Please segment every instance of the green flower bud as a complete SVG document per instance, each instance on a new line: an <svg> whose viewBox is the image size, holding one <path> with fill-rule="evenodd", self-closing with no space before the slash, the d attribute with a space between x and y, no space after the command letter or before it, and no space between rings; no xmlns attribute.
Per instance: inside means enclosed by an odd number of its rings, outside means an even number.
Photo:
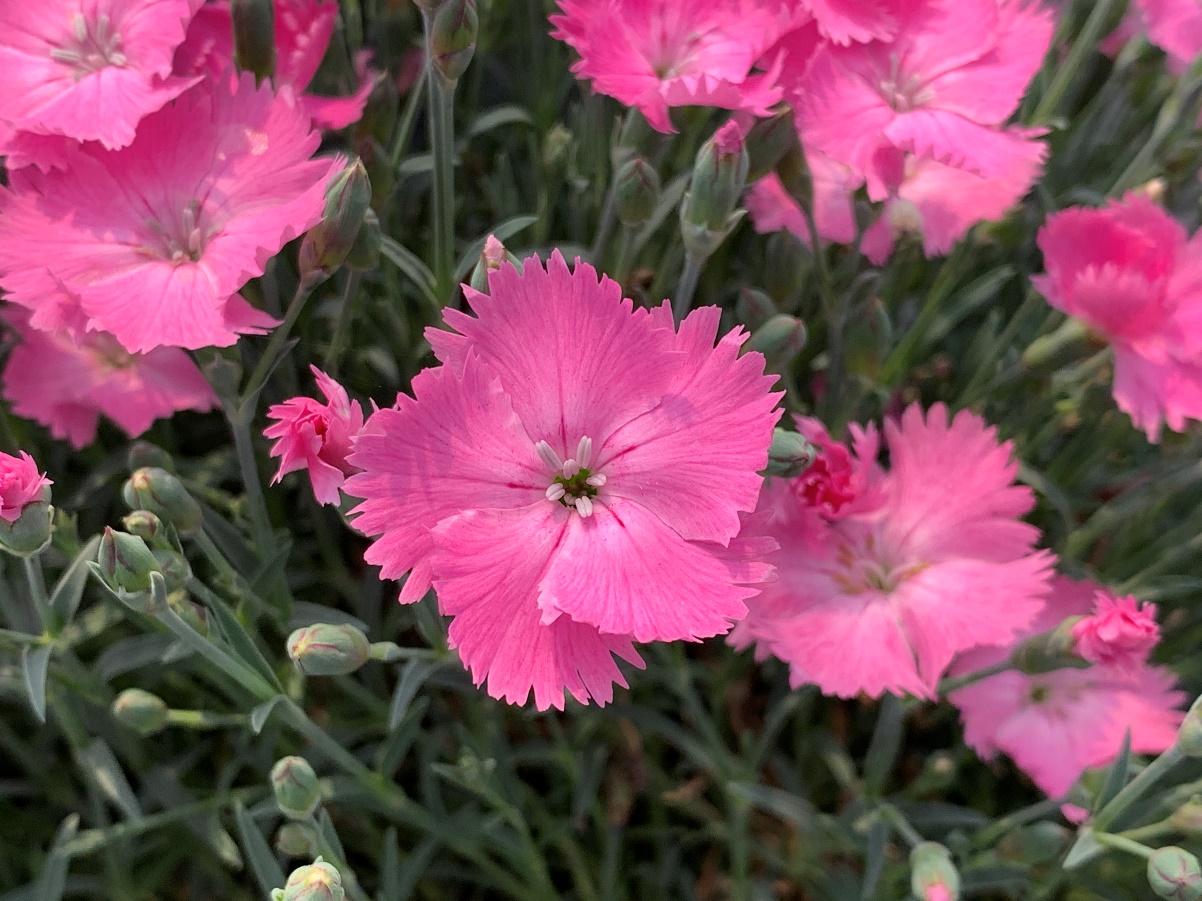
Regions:
<svg viewBox="0 0 1202 901"><path fill-rule="evenodd" d="M773 171L782 157L795 146L800 146L793 110L787 106L781 106L768 118L758 120L748 133L745 141L749 157L748 184L757 181Z"/></svg>
<svg viewBox="0 0 1202 901"><path fill-rule="evenodd" d="M160 571L159 565L152 552L141 538L106 527L99 545L96 562L105 585L124 601L131 602L136 596L140 604L142 595L148 595L151 590L150 574Z"/></svg>
<svg viewBox="0 0 1202 901"><path fill-rule="evenodd" d="M273 0L231 0L230 9L232 14L235 50L235 62L239 71L248 71L255 74L257 84L272 77L276 66Z"/></svg>
<svg viewBox="0 0 1202 901"><path fill-rule="evenodd" d="M295 630L287 640L288 653L298 671L311 676L331 676L348 674L357 670L371 657L371 646L364 634L352 626L344 624L316 624Z"/></svg>
<svg viewBox="0 0 1202 901"><path fill-rule="evenodd" d="M845 367L848 372L872 380L876 379L892 345L892 325L885 306L879 298L872 298L863 309L849 324L845 339L846 350Z"/></svg>
<svg viewBox="0 0 1202 901"><path fill-rule="evenodd" d="M809 279L812 262L811 252L796 235L786 230L781 230L771 235L766 242L764 285L767 292L787 312L796 310L795 302Z"/></svg>
<svg viewBox="0 0 1202 901"><path fill-rule="evenodd" d="M183 592L175 592L168 596L168 606L195 631L203 636L207 636L209 632L208 615L204 608L188 599Z"/></svg>
<svg viewBox="0 0 1202 901"><path fill-rule="evenodd" d="M815 459L817 452L800 434L776 427L773 434L773 438L769 453L769 460L766 473L771 476L785 478L792 478L802 473Z"/></svg>
<svg viewBox="0 0 1202 901"><path fill-rule="evenodd" d="M362 224L345 261L345 266L352 271L367 272L377 267L380 258L382 239L382 230L377 213L369 207L365 212Z"/></svg>
<svg viewBox="0 0 1202 901"><path fill-rule="evenodd" d="M1188 757L1202 757L1202 695L1191 706L1179 730L1175 747L1184 755Z"/></svg>
<svg viewBox="0 0 1202 901"><path fill-rule="evenodd" d="M111 706L111 712L118 721L144 736L155 734L165 727L168 720L168 708L165 702L157 696L139 688L131 688L122 692L116 697Z"/></svg>
<svg viewBox="0 0 1202 901"><path fill-rule="evenodd" d="M316 774L312 767L304 758L297 756L287 756L277 761L270 774L270 782L278 805L282 813L289 818L300 820L307 819L314 811L320 802L320 790Z"/></svg>
<svg viewBox="0 0 1202 901"><path fill-rule="evenodd" d="M782 371L788 367L805 346L807 334L804 322L794 317L778 313L757 329L743 347L744 352L758 351L764 355L766 363L765 368L769 371Z"/></svg>
<svg viewBox="0 0 1202 901"><path fill-rule="evenodd" d="M328 274L338 269L347 258L361 229L372 198L371 183L362 160L356 159L331 180L325 191L325 206L322 220L308 231L302 243L299 258L299 267L303 274L323 273Z"/></svg>
<svg viewBox="0 0 1202 901"><path fill-rule="evenodd" d="M475 0L446 0L435 13L430 26L429 51L431 65L449 86L453 86L465 72L475 53L479 22Z"/></svg>
<svg viewBox="0 0 1202 901"><path fill-rule="evenodd" d="M200 367L205 377L224 406L234 408L238 402L243 373L241 361L228 356L225 349L208 348L200 351L197 356L201 358ZM174 466L159 466L161 468L174 473ZM146 463L142 466L158 466L158 463Z"/></svg>
<svg viewBox="0 0 1202 901"><path fill-rule="evenodd" d="M156 467L174 473L175 469L174 461L170 454L162 448L148 441L140 440L131 443L127 456L127 468L131 471L146 467Z"/></svg>
<svg viewBox="0 0 1202 901"><path fill-rule="evenodd" d="M911 874L911 892L920 901L958 901L960 889L960 877L950 858L950 853L942 844L926 841L916 846L910 854Z"/></svg>
<svg viewBox="0 0 1202 901"><path fill-rule="evenodd" d="M618 171L616 176L615 199L618 219L626 226L638 225L650 219L659 203L661 187L660 177L655 169L647 160L640 156L635 156L624 164Z"/></svg>
<svg viewBox="0 0 1202 901"><path fill-rule="evenodd" d="M273 901L344 901L345 894L340 874L335 868L319 857L312 865L301 867L293 871L282 890L277 888L272 894Z"/></svg>
<svg viewBox="0 0 1202 901"><path fill-rule="evenodd" d="M30 557L40 552L49 544L53 530L54 509L50 503L52 495L50 485L43 485L36 499L26 504L16 519L11 523L0 519L0 549L19 557Z"/></svg>
<svg viewBox="0 0 1202 901"><path fill-rule="evenodd" d="M1175 901L1196 901L1202 897L1202 869L1197 858L1192 854L1176 846L1166 846L1153 852L1147 863L1147 880L1158 897Z"/></svg>
<svg viewBox="0 0 1202 901"><path fill-rule="evenodd" d="M751 329L758 329L779 312L772 299L764 292L757 289L745 287L741 289L736 304L736 316L739 322Z"/></svg>
<svg viewBox="0 0 1202 901"><path fill-rule="evenodd" d="M799 143L788 148L776 164L776 172L786 192L805 208L813 209L813 190L812 179L802 147Z"/></svg>
<svg viewBox="0 0 1202 901"><path fill-rule="evenodd" d="M178 478L165 470L154 467L145 467L134 472L123 488L123 498L131 510L148 510L164 521L174 525L178 533L185 536L195 534L202 527L202 510Z"/></svg>
<svg viewBox="0 0 1202 901"><path fill-rule="evenodd" d="M173 549L154 549L152 552L165 579L168 592L174 592L182 590L192 575L190 565L185 557Z"/></svg>
<svg viewBox="0 0 1202 901"><path fill-rule="evenodd" d="M288 857L297 858L303 858L312 856L315 845L313 833L307 825L297 822L285 822L277 832L275 845L276 849Z"/></svg>
<svg viewBox="0 0 1202 901"><path fill-rule="evenodd" d="M354 127L357 135L369 135L377 141L388 142L395 130L398 118L399 97L396 79L389 77L378 77L375 81L359 121Z"/></svg>
<svg viewBox="0 0 1202 901"><path fill-rule="evenodd" d="M1089 665L1073 652L1074 642L1072 635L1072 628L1082 617L1075 616L1067 618L1052 630L1037 634L1023 641L1011 651L1010 662L1013 669L1028 675L1036 675L1066 668L1082 668Z"/></svg>
<svg viewBox="0 0 1202 901"><path fill-rule="evenodd" d="M509 261L518 264L508 252L503 244L493 234L487 236L479 259L470 278L470 285L473 289L482 293L488 293L488 273L499 269L504 262Z"/></svg>
<svg viewBox="0 0 1202 901"><path fill-rule="evenodd" d="M728 121L700 148L695 161L690 187L681 204L682 237L687 251L695 258L701 260L708 258L722 242L742 216L735 208L746 181L749 165L747 152L738 128L733 121Z"/></svg>
<svg viewBox="0 0 1202 901"><path fill-rule="evenodd" d="M625 163L637 155L650 156L662 137L659 132L652 128L644 116L636 110L631 109L624 118L610 152L611 167L614 172L620 170ZM588 141L584 140L584 146L588 147Z"/></svg>
<svg viewBox="0 0 1202 901"><path fill-rule="evenodd" d="M171 547L166 540L166 527L158 516L147 510L136 510L122 518L122 523L126 531L131 534L143 539L147 544L153 547Z"/></svg>

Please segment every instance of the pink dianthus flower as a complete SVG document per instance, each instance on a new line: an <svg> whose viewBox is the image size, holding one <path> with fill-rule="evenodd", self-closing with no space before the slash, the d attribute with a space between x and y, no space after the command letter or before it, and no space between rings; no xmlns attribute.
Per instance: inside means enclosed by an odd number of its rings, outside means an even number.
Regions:
<svg viewBox="0 0 1202 901"><path fill-rule="evenodd" d="M431 329L426 334L442 364L415 377L412 394L369 417L349 462L363 471L347 480L344 491L365 501L350 513L356 528L377 539L365 555L389 579L407 574L401 602L417 601L433 584L443 613L453 617L448 636L478 684L487 680L491 696L522 704L533 689L537 708L563 707L565 690L579 701L609 702L614 683L626 685L611 655L642 665L632 642L693 640L724 633L746 613L745 602L771 571L753 557L772 546L770 539L743 540L741 515L754 508L778 412L760 353L738 354L746 335L739 329L715 342L720 316L714 306L694 310L676 330L669 307L636 310L617 284L578 261L573 272L556 251L545 266L536 256L489 272L489 295L464 288L476 316L448 309L443 316L454 332Z"/></svg>
<svg viewBox="0 0 1202 901"><path fill-rule="evenodd" d="M198 79L172 76L172 59L200 0L46 0L36 3L6 2L0 5L0 122L11 132L0 146L0 155L13 152L10 143L21 144L24 136L53 136L83 141L97 141L110 150L130 145L140 120L192 86Z"/></svg>
<svg viewBox="0 0 1202 901"><path fill-rule="evenodd" d="M278 421L264 430L264 436L277 440L269 455L280 458L280 467L272 482L279 482L285 474L300 469L307 469L316 499L322 504L339 504L340 490L346 478L359 470L347 462L355 438L364 427L364 416L360 404L350 399L345 389L336 381L314 366L310 366L319 388L327 400L325 404L308 397L293 398L269 408L267 417Z"/></svg>
<svg viewBox="0 0 1202 901"><path fill-rule="evenodd" d="M976 645L1007 641L1037 615L1049 576L1051 554L1031 550L1039 531L1018 519L1034 504L1031 490L1013 483L1017 468L1010 449L980 417L962 410L949 422L946 408L937 404L924 415L917 403L906 410L899 421L887 420L884 429L892 468L878 474L880 499L863 511L830 522L803 501L788 480L772 480L765 489L759 509L773 512L765 531L781 545L767 560L776 567L779 578L750 603L750 612L739 633L742 643L753 640L790 665L792 684L816 683L824 693L847 697L888 692L934 698L936 685L955 654ZM858 432L854 451L860 466L875 466L876 434Z"/></svg>
<svg viewBox="0 0 1202 901"><path fill-rule="evenodd" d="M1175 69L1184 70L1202 50L1202 8L1196 0L1135 0L1150 41L1167 53Z"/></svg>
<svg viewBox="0 0 1202 901"><path fill-rule="evenodd" d="M1158 754L1173 744L1183 715L1178 708L1187 696L1175 689L1176 679L1167 668L1141 665L1134 669L1100 665L1082 669L1063 669L1034 676L1008 670L952 692L948 698L961 712L967 744L988 760L1004 752L1050 797L1064 796L1085 770L1108 765L1117 757L1129 728L1133 753ZM1100 586L1059 577L1052 581L1052 593L1041 615L1015 638L1015 643L1054 628L1068 617L1088 613ZM974 649L958 658L952 671L957 674L969 673L998 663L1009 657L1011 646Z"/></svg>
<svg viewBox="0 0 1202 901"><path fill-rule="evenodd" d="M39 472L36 464L32 457L24 451L19 451L19 456L15 457L6 453L0 452L0 519L11 524L17 520L26 506L41 499L43 491L53 484L44 474Z"/></svg>
<svg viewBox="0 0 1202 901"><path fill-rule="evenodd" d="M690 0L559 0L560 13L552 16L553 36L569 44L581 57L571 68L579 77L591 80L595 90L639 109L653 127L662 132L674 132L668 109L680 106L710 106L765 115L782 96L772 73L755 74L754 67L779 33L778 17L757 0L709 0L703 4Z"/></svg>
<svg viewBox="0 0 1202 901"><path fill-rule="evenodd" d="M898 19L895 8L900 0L766 0L766 6L778 8L781 18L790 25L801 26L813 21L822 37L838 45L876 40L888 42L897 30Z"/></svg>
<svg viewBox="0 0 1202 901"><path fill-rule="evenodd" d="M285 88L275 95L267 84L257 88L249 74L207 80L141 122L135 142L119 151L106 151L93 143L71 149L68 169L44 173L30 167L12 173L9 188L0 188L0 283L11 301L32 310L31 324L40 329L84 328L109 332L130 352L145 352L161 346L195 348L232 345L242 333L264 333L277 321L253 307L237 293L283 245L321 220L326 182L345 165L341 158L309 159L321 139Z"/></svg>
<svg viewBox="0 0 1202 901"><path fill-rule="evenodd" d="M1114 353L1114 396L1118 405L1152 441L1157 441L1163 422L1176 431L1183 430L1186 418L1202 419L1202 233L1188 239L1181 224L1146 197L1134 192L1099 209L1070 208L1051 216L1036 239L1043 253L1046 273L1031 280L1053 306L1080 320L1111 343Z"/></svg>
<svg viewBox="0 0 1202 901"><path fill-rule="evenodd" d="M128 353L112 336L97 332L78 335L78 341L68 331L46 332L29 327L24 311L10 309L4 316L22 340L11 352L3 372L3 394L16 413L44 424L54 437L68 440L78 449L95 440L99 415L104 414L132 438L144 433L156 419L184 410L207 411L217 406L217 399L198 367L186 353L176 348L157 348L145 354Z"/></svg>
<svg viewBox="0 0 1202 901"><path fill-rule="evenodd" d="M1118 598L1104 590L1099 590L1095 596L1093 612L1076 623L1071 630L1075 651L1087 661L1123 669L1136 669L1144 663L1160 637L1155 605L1141 604L1132 596Z"/></svg>
<svg viewBox="0 0 1202 901"><path fill-rule="evenodd" d="M863 179L847 166L812 148L806 146L805 151L813 192L815 221L821 240L848 245L855 240L857 229L853 201L854 192L863 184ZM811 239L806 219L798 203L785 189L775 173L771 173L753 184L744 195L743 204L750 214L756 232L765 233L787 229L809 246Z"/></svg>

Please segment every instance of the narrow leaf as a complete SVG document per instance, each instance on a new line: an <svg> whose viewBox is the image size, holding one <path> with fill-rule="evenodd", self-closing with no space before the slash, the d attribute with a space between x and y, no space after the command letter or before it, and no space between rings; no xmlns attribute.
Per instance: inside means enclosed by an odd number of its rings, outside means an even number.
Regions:
<svg viewBox="0 0 1202 901"><path fill-rule="evenodd" d="M435 277L426 265L414 254L394 239L385 236L382 240L381 251L422 293L427 300L435 307L441 307L434 289Z"/></svg>
<svg viewBox="0 0 1202 901"><path fill-rule="evenodd" d="M77 763L99 790L130 820L140 820L143 815L141 807L118 761L110 748L102 739L96 737L91 744L76 755Z"/></svg>
<svg viewBox="0 0 1202 901"><path fill-rule="evenodd" d="M36 897L37 901L60 901L64 893L70 860L70 856L62 847L73 838L78 830L79 818L78 814L71 814L61 824L54 840L37 884Z"/></svg>
<svg viewBox="0 0 1202 901"><path fill-rule="evenodd" d="M285 877L275 857L255 822L250 816L240 801L235 807L235 822L245 857L264 895L270 895L273 889L284 887Z"/></svg>
<svg viewBox="0 0 1202 901"><path fill-rule="evenodd" d="M1126 783L1131 759L1131 729L1127 727L1119 754L1115 761L1110 768L1105 782L1102 789L1094 801L1091 812L1095 814L1117 795Z"/></svg>
<svg viewBox="0 0 1202 901"><path fill-rule="evenodd" d="M418 659L413 659L404 666L392 698L388 722L388 727L390 731L396 728L404 718L417 692L428 677L441 666L442 661L433 661Z"/></svg>
<svg viewBox="0 0 1202 901"><path fill-rule="evenodd" d="M894 764L902 740L904 717L904 708L899 698L891 694L887 694L882 698L877 715L877 721L864 763L864 785L866 793L872 796L879 794Z"/></svg>
<svg viewBox="0 0 1202 901"><path fill-rule="evenodd" d="M70 623L78 609L87 580L88 572L88 562L95 559L96 551L100 541L99 536L93 536L87 543L60 577L54 588L49 601L52 609L64 625Z"/></svg>
<svg viewBox="0 0 1202 901"><path fill-rule="evenodd" d="M250 718L250 724L253 731L256 735L261 733L263 727L278 703L283 699L284 695L277 695L257 706L251 711Z"/></svg>
<svg viewBox="0 0 1202 901"><path fill-rule="evenodd" d="M46 720L46 686L49 661L52 650L50 644L36 647L27 645L22 648L22 669L27 696L34 714L44 724Z"/></svg>
<svg viewBox="0 0 1202 901"><path fill-rule="evenodd" d="M271 667L251 637L226 604L217 597L207 598L206 608L212 613L222 635L234 653L264 678L276 690L283 692L283 688Z"/></svg>
<svg viewBox="0 0 1202 901"><path fill-rule="evenodd" d="M886 845L890 829L888 825L883 820L879 819L870 828L867 837L866 859L860 898L864 901L872 901L877 895L877 887L884 869Z"/></svg>

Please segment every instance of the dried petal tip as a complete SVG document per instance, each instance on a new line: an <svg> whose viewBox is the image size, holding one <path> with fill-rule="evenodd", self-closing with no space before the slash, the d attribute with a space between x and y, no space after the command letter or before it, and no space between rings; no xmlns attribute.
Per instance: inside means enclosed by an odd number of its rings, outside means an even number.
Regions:
<svg viewBox="0 0 1202 901"><path fill-rule="evenodd" d="M1196 857L1184 849L1174 846L1168 846L1155 850L1148 859L1147 870L1148 882L1158 897L1172 901L1196 901L1202 897L1202 870Z"/></svg>
<svg viewBox="0 0 1202 901"><path fill-rule="evenodd" d="M363 666L371 656L371 646L363 632L349 625L316 624L293 631L287 641L288 654L299 671L310 676L329 676L350 674Z"/></svg>
<svg viewBox="0 0 1202 901"><path fill-rule="evenodd" d="M277 804L284 815L294 820L304 820L310 817L321 800L320 789L317 776L311 765L304 758L297 756L287 756L277 761L270 774L270 781Z"/></svg>

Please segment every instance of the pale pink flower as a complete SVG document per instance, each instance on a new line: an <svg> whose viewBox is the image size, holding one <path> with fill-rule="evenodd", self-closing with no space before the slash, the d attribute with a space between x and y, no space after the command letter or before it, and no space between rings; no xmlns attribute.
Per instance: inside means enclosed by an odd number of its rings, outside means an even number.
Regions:
<svg viewBox="0 0 1202 901"><path fill-rule="evenodd" d="M1095 596L1093 612L1073 625L1071 632L1076 653L1089 662L1125 669L1136 669L1145 662L1160 638L1160 630L1156 620L1156 606L1149 604L1141 604L1132 596L1119 598L1104 590L1099 590Z"/></svg>
<svg viewBox="0 0 1202 901"><path fill-rule="evenodd" d="M310 366L318 385L326 400L324 404L310 397L296 397L270 407L266 417L278 421L264 430L264 436L277 440L270 453L271 457L280 457L280 465L272 484L279 482L285 474L300 469L307 469L316 499L322 504L339 504L340 490L346 478L358 470L346 461L353 449L354 439L364 427L364 415L359 402L350 400L345 388L315 366Z"/></svg>
<svg viewBox="0 0 1202 901"><path fill-rule="evenodd" d="M326 182L345 165L341 158L309 159L320 139L285 88L275 95L267 84L256 89L252 74L206 80L172 103L142 120L135 142L119 151L106 151L92 143L73 148L68 169L43 174L30 166L11 175L9 188L0 190L0 283L11 301L33 310L32 325L43 329L78 328L107 331L132 353L164 346L194 348L231 345L240 334L268 331L277 321L249 304L237 292L283 245L321 220Z"/></svg>
<svg viewBox="0 0 1202 901"><path fill-rule="evenodd" d="M0 3L0 121L11 131L10 140L22 135L59 136L81 141L97 141L110 150L131 144L139 121L184 91L198 80L172 76L172 57L200 0L47 0L35 3L13 2ZM0 143L0 155L8 151Z"/></svg>
<svg viewBox="0 0 1202 901"><path fill-rule="evenodd" d="M901 172L900 155L907 153L990 178L1001 177L1014 166L1014 158L1036 131L1001 127L1015 110L1049 47L1053 26L1051 14L1029 0L917 0L897 7L897 29L891 41L839 46L829 42L814 55L796 99L799 123L810 144L865 175L870 199L885 200Z"/></svg>
<svg viewBox="0 0 1202 901"><path fill-rule="evenodd" d="M1184 70L1202 50L1202 6L1195 0L1135 0L1150 41L1167 53L1175 69Z"/></svg>
<svg viewBox="0 0 1202 901"><path fill-rule="evenodd" d="M1033 284L1055 307L1085 323L1112 344L1115 362L1113 392L1117 404L1152 441L1157 441L1163 422L1176 431L1183 430L1186 418L1202 418L1202 234L1187 240L1186 232L1175 219L1142 194L1132 192L1100 209L1070 208L1051 216L1039 233L1037 241L1044 255L1046 274L1032 278Z"/></svg>
<svg viewBox="0 0 1202 901"><path fill-rule="evenodd" d="M1187 696L1175 689L1176 679L1167 668L1143 666L1130 670L1108 666L1092 666L1086 669L1064 669L1033 676L1009 670L950 693L948 699L959 708L965 729L965 742L988 760L1004 752L1050 797L1064 796L1085 770L1106 766L1117 757L1128 729L1134 754L1158 754L1173 744L1183 715L1178 708ZM1051 595L1042 613L1015 641L1056 628L1067 617L1089 613L1099 586L1060 577L1053 580ZM952 672L962 675L1005 661L1012 648L1008 647L979 648L960 656Z"/></svg>
<svg viewBox="0 0 1202 901"><path fill-rule="evenodd" d="M569 44L581 57L571 68L578 77L591 80L595 90L639 109L654 128L662 132L675 132L669 116L670 108L682 106L710 106L765 115L782 96L772 72L756 74L755 65L780 32L776 14L755 0L709 0L703 4L690 0L559 0L560 13L551 16L552 36Z"/></svg>
<svg viewBox="0 0 1202 901"><path fill-rule="evenodd" d="M882 499L865 511L830 522L804 503L788 481L772 480L759 505L773 514L765 533L779 542L781 548L767 559L777 568L779 578L754 599L740 636L753 639L790 665L792 684L816 683L824 693L847 697L888 692L933 698L937 683L955 654L979 644L1007 641L1037 615L1049 576L1051 555L1031 550L1039 531L1018 519L1034 504L1031 490L1013 483L1017 468L1007 444L975 414L962 410L949 422L946 408L937 404L925 415L916 403L898 421L886 420L885 433L891 467L881 478ZM866 467L876 457L875 436L861 431L855 437L856 458Z"/></svg>
<svg viewBox="0 0 1202 901"><path fill-rule="evenodd" d="M311 116L314 125L327 129L343 129L360 119L378 75L369 65L371 53L362 51L354 59L358 87L353 95L334 97L305 93L318 70L332 38L338 17L338 4L332 0L274 0L274 25L276 52L275 83L279 86L288 85L296 93L300 107ZM234 55L232 16L228 2L218 1L205 4L196 16L176 57L176 71L217 76L232 66Z"/></svg>
<svg viewBox="0 0 1202 901"><path fill-rule="evenodd" d="M11 524L17 520L26 506L41 499L44 490L54 483L39 472L36 463L30 455L24 451L19 451L19 456L15 457L6 453L0 452L0 519Z"/></svg>
<svg viewBox="0 0 1202 901"><path fill-rule="evenodd" d="M176 348L158 348L145 354L130 354L108 334L96 332L79 335L78 341L68 331L44 332L29 326L24 312L12 307L4 316L21 340L11 352L3 372L3 394L17 414L44 424L55 438L67 439L78 449L95 440L99 416L105 415L132 438L145 432L155 420L182 410L206 412L219 404L206 380L188 354Z"/></svg>
<svg viewBox="0 0 1202 901"><path fill-rule="evenodd" d="M365 501L350 513L356 528L377 539L365 555L388 579L408 574L401 602L418 601L433 583L442 613L454 617L448 637L479 685L487 679L490 695L523 704L533 688L537 708L563 707L565 688L576 700L610 701L613 683L626 684L611 655L642 665L632 642L694 640L727 632L770 571L753 557L772 545L769 539L740 540L741 514L754 508L778 411L760 353L738 354L746 335L738 329L714 344L721 312L712 306L693 311L676 331L669 307L637 311L615 283L579 261L572 272L557 251L545 266L536 256L523 261L521 275L510 262L489 273L489 295L464 288L476 317L448 308L443 317L454 331L430 330L426 334L443 365L418 374L408 395L370 417L349 462L363 471L347 480L344 491Z"/></svg>

